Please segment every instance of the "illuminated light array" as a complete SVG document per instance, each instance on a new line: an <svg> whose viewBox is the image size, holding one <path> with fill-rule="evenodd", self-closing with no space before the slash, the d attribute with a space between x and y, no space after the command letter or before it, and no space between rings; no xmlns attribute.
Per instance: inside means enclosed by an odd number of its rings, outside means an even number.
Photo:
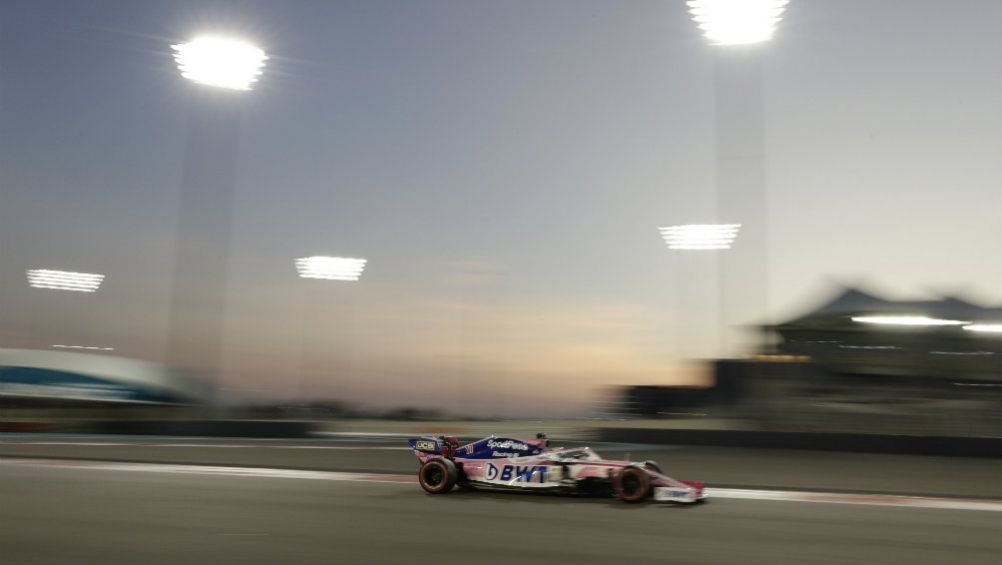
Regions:
<svg viewBox="0 0 1002 565"><path fill-rule="evenodd" d="M294 260L299 277L306 278L347 281L358 281L367 263L366 259L355 258L320 256L312 256Z"/></svg>
<svg viewBox="0 0 1002 565"><path fill-rule="evenodd" d="M709 41L717 45L733 45L757 43L771 39L777 25L781 18L789 0L689 0L687 4L692 17Z"/></svg>
<svg viewBox="0 0 1002 565"><path fill-rule="evenodd" d="M664 227L659 228L662 237L670 249L677 250L716 250L729 249L738 234L741 224L692 224Z"/></svg>
<svg viewBox="0 0 1002 565"><path fill-rule="evenodd" d="M197 83L217 87L236 90L249 90L261 74L267 57L264 51L255 46L240 40L215 36L201 36L187 43L172 45L175 61L182 76Z"/></svg>
<svg viewBox="0 0 1002 565"><path fill-rule="evenodd" d="M113 347L82 346L78 345L64 345L59 344L50 346L53 348L63 349L82 350L112 351L114 351Z"/></svg>
<svg viewBox="0 0 1002 565"><path fill-rule="evenodd" d="M995 333L1002 334L1002 323L994 323L990 324L979 323L975 324L970 324L963 326L963 330L982 333Z"/></svg>
<svg viewBox="0 0 1002 565"><path fill-rule="evenodd" d="M874 316L865 316L851 317L852 321L862 323L882 325L913 326L962 326L971 322L965 321L933 318L921 315L905 315L889 316L878 315Z"/></svg>
<svg viewBox="0 0 1002 565"><path fill-rule="evenodd" d="M98 290L105 276L101 274L85 273L45 269L28 269L27 274L27 279L30 286L35 288L65 290L84 292L94 292Z"/></svg>

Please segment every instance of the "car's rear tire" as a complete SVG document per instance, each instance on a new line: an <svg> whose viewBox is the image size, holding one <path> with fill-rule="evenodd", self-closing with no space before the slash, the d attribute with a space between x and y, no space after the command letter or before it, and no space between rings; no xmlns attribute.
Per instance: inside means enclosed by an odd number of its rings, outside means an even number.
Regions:
<svg viewBox="0 0 1002 565"><path fill-rule="evenodd" d="M640 468L631 466L625 468L615 476L613 483L614 489L617 497L624 502L633 503L640 502L648 498L651 492L651 485L650 478L647 472Z"/></svg>
<svg viewBox="0 0 1002 565"><path fill-rule="evenodd" d="M423 463L419 471L419 482L422 488L427 492L431 494L444 494L450 491L455 485L459 475L457 467L452 461L445 459L433 459Z"/></svg>

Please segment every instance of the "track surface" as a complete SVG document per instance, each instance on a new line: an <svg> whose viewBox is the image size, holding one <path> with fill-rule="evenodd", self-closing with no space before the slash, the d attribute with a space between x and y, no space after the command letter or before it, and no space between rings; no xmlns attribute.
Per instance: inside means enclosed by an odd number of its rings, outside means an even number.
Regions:
<svg viewBox="0 0 1002 565"><path fill-rule="evenodd" d="M625 446L620 444L591 444L597 451L608 458L652 459L658 461L669 475L683 479L701 480L712 486L775 488L946 496L1002 498L1002 460L803 451L704 447ZM0 456L83 459L242 466L362 472L414 473L418 464L401 439L390 441L287 441L124 438L111 436L72 437L0 435ZM560 445L573 445L567 442L554 442Z"/></svg>
<svg viewBox="0 0 1002 565"><path fill-rule="evenodd" d="M724 499L693 507L651 505L629 506L610 500L510 494L456 493L444 496L428 496L412 483L383 483L146 472L21 464L0 464L0 559L5 565L81 563L121 564L408 563L423 561L438 563L681 563L686 564L755 563L819 563L998 564L1002 558L1000 512L967 511Z"/></svg>

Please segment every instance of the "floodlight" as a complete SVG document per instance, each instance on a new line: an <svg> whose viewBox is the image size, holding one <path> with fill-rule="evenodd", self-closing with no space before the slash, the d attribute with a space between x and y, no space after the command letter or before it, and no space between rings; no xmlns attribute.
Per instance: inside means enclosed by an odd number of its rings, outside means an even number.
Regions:
<svg viewBox="0 0 1002 565"><path fill-rule="evenodd" d="M27 279L30 286L35 288L65 290L84 292L95 292L100 286L105 276L101 274L84 273L45 269L28 269L27 274Z"/></svg>
<svg viewBox="0 0 1002 565"><path fill-rule="evenodd" d="M976 323L963 326L963 330L982 333L997 333L1002 334L1002 323L993 323L989 324L985 323Z"/></svg>
<svg viewBox="0 0 1002 565"><path fill-rule="evenodd" d="M259 48L241 40L217 36L201 36L187 43L172 45L175 60L182 76L197 83L234 90L250 90L252 84L257 81L267 58L265 52Z"/></svg>
<svg viewBox="0 0 1002 565"><path fill-rule="evenodd" d="M294 260L296 268L300 277L307 278L348 281L358 281L367 263L367 259L341 257L319 256L311 256Z"/></svg>
<svg viewBox="0 0 1002 565"><path fill-rule="evenodd" d="M789 0L689 0L687 4L693 19L710 42L717 45L733 45L757 43L771 39L777 24L781 18Z"/></svg>
<svg viewBox="0 0 1002 565"><path fill-rule="evenodd" d="M678 250L716 250L729 249L738 234L741 224L692 224L664 227L658 228L669 249Z"/></svg>
<svg viewBox="0 0 1002 565"><path fill-rule="evenodd" d="M863 323L881 325L914 326L962 326L971 322L965 321L933 318L922 315L876 315L872 316L865 316L851 317L852 321Z"/></svg>
<svg viewBox="0 0 1002 565"><path fill-rule="evenodd" d="M84 346L78 345L67 345L57 344L50 347L60 349L85 350L112 351L115 349L112 347Z"/></svg>

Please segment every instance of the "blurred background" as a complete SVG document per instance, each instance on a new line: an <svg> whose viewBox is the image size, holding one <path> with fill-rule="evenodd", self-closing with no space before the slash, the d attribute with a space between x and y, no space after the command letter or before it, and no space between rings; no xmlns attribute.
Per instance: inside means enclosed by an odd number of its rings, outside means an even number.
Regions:
<svg viewBox="0 0 1002 565"><path fill-rule="evenodd" d="M1002 480L1002 3L995 0L169 0L0 0L0 563L52 563L382 563L497 561L497 555L521 563L999 563ZM415 484L418 461L404 440L430 434L528 439L540 431L561 447L591 446L619 466L635 460L679 479L706 482L709 503L695 507L468 491L432 497Z"/></svg>
<svg viewBox="0 0 1002 565"><path fill-rule="evenodd" d="M1002 132L999 3L970 1L963 10L945 2L790 2L759 42L717 34L684 2L325 2L8 2L0 7L0 346L0 397L7 422L57 408L153 410L177 404L215 416L250 407L280 416L629 417L736 419L751 427L998 436L1002 372L1002 264L996 257L1002 234ZM251 58L220 63L223 75L250 65L251 83L233 85L200 75L183 48L208 33L248 41Z"/></svg>

